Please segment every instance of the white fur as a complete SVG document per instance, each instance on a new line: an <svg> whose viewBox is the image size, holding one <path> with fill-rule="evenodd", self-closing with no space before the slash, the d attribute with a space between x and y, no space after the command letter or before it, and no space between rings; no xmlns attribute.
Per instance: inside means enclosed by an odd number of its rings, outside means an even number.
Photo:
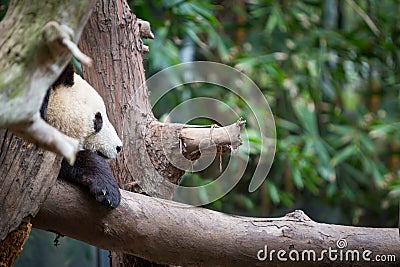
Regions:
<svg viewBox="0 0 400 267"><path fill-rule="evenodd" d="M68 87L62 85L51 91L47 112L47 117L48 123L67 135L79 140L80 148L98 152L109 158L115 158L117 155L117 146L122 147L122 143L115 130L108 118L103 100L96 90L78 75L74 73L74 86ZM103 125L100 131L96 133L94 129L94 119L97 112L101 113L103 121Z"/></svg>

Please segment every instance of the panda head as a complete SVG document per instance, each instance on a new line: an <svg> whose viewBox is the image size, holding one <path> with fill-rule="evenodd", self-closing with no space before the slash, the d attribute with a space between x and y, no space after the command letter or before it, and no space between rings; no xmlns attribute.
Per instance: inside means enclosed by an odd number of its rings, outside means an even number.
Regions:
<svg viewBox="0 0 400 267"><path fill-rule="evenodd" d="M106 158L116 158L117 154L122 149L122 143L110 121L107 116L105 105L103 100L96 90L78 75L73 73L73 80L54 85L49 97L46 115L48 123L65 134L79 140L81 150L91 150Z"/></svg>

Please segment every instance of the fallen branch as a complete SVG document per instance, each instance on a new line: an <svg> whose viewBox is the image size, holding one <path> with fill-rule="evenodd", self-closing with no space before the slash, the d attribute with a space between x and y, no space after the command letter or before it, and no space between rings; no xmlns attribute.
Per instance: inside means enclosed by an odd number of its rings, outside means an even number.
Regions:
<svg viewBox="0 0 400 267"><path fill-rule="evenodd" d="M202 266L244 266L267 265L271 251L276 250L272 257L274 266L292 266L294 262L289 259L290 251L298 251L300 259L295 266L314 266L322 264L319 262L301 261L302 250L314 250L318 259L322 250L331 248L337 252L332 254L339 258L338 239L348 245L342 250L344 255L347 250L359 250L360 263L364 252L369 250L373 253L367 256L372 259L377 255L393 255L399 260L400 252L398 229L353 227L349 226L332 225L314 222L301 211L296 211L281 218L254 218L235 216L164 200L133 193L122 190L121 204L117 209L109 210L94 201L86 191L63 181L58 181L37 215L32 221L34 227L59 233L74 238L101 248L136 255L159 263L189 265L194 264ZM287 253L279 256L288 258L288 261L277 261L277 253L281 249ZM258 260L256 256L265 257L265 249L267 249L267 262ZM385 262L385 266L396 265L396 262ZM328 253L321 262L329 262ZM345 260L339 261L337 257L337 263L343 264ZM294 252L291 256L296 257Z"/></svg>

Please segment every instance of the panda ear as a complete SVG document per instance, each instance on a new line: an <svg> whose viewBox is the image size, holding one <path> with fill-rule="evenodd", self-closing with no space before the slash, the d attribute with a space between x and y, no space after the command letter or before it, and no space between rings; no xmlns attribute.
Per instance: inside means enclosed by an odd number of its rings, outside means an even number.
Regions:
<svg viewBox="0 0 400 267"><path fill-rule="evenodd" d="M67 65L61 74L55 82L53 83L52 88L55 89L60 85L63 85L68 87L72 87L74 84L74 68L72 63L71 62L67 64Z"/></svg>
<svg viewBox="0 0 400 267"><path fill-rule="evenodd" d="M94 123L94 129L96 133L100 131L102 129L103 121L102 116L100 112L98 112L95 114Z"/></svg>

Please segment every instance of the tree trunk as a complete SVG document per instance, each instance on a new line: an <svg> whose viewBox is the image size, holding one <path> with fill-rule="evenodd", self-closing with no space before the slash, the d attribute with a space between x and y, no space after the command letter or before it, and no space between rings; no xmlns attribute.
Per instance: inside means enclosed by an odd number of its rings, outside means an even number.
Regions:
<svg viewBox="0 0 400 267"><path fill-rule="evenodd" d="M148 100L148 93L145 84L145 79L140 48L142 45L135 16L131 12L125 1L117 0L118 1L102 0L97 5L83 33L80 44L82 50L96 59L93 68L83 68L84 78L95 88L105 100L109 118L123 140L123 151L117 161L112 167L115 176L121 188L137 192L146 192L147 194L161 196L172 195L172 189L165 187L158 187L154 184L164 183L153 167L146 154L138 151L146 151L145 140L146 125L154 120ZM131 255L120 252L111 252L111 266L117 267L130 266L151 266L151 263ZM145 261L145 265L134 264Z"/></svg>
<svg viewBox="0 0 400 267"><path fill-rule="evenodd" d="M41 205L47 196L56 179L60 166L61 159L53 153L39 149L33 145L29 145L19 138L14 136L10 131L4 129L0 131L0 139L3 143L0 147L0 209L1 213L0 220L0 240L3 240L8 233L16 228L21 223L22 219L28 216L35 216Z"/></svg>
<svg viewBox="0 0 400 267"><path fill-rule="evenodd" d="M153 195L172 195L172 189L154 186L159 183L163 184L163 180L155 170L146 153L145 136L147 125L156 120L152 114L146 86L141 52L139 48L142 44L135 16L130 11L125 2L120 0L115 1L101 0L97 5L85 28L80 41L80 46L83 51L96 59L92 68L83 68L83 77L98 91L105 101L108 116L119 134L123 140L123 151L112 167L121 188ZM117 9L122 7L123 11Z"/></svg>

